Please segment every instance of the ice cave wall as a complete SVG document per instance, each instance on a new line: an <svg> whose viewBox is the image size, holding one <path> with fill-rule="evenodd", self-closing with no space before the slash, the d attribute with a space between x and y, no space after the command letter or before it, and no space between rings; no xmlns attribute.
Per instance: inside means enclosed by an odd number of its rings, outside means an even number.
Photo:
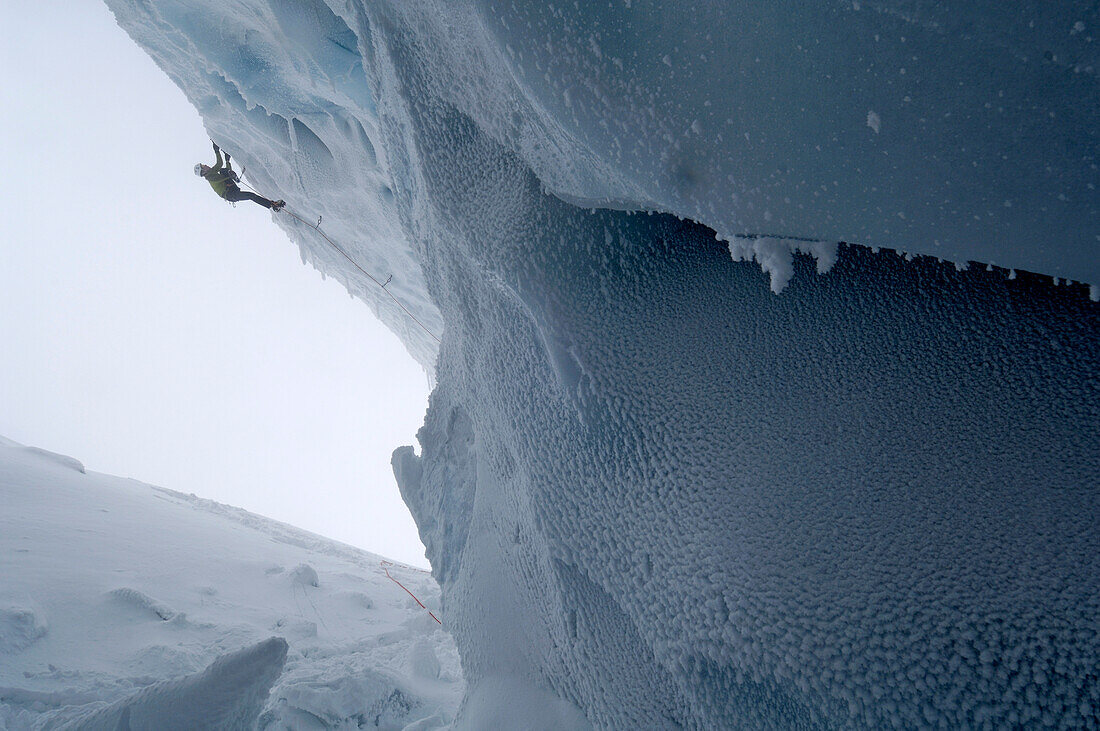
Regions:
<svg viewBox="0 0 1100 731"><path fill-rule="evenodd" d="M446 328L440 353L306 228L282 221L310 259L372 303L438 377L417 457L410 448L395 453L395 472L425 539L471 688L469 710L489 706L501 687L529 686L548 713L610 727L1088 724L1100 706L1098 613L1100 592L1098 312L1080 287L1052 287L1048 281L842 245L825 277L799 256L790 286L777 297L755 265L735 262L713 232L786 234L874 243L961 260L982 259L1095 282L1095 45L1096 10L1085 4L1018 6L1027 23L997 6L875 2L687 11L631 2L595 14L588 6L259 1L228 6L196 0L110 1L121 22L195 101L216 138L251 168L266 191L325 218L327 229L367 265L388 269L415 312ZM666 210L709 225L619 209Z"/></svg>
<svg viewBox="0 0 1100 731"><path fill-rule="evenodd" d="M742 233L766 233L890 247L962 262L975 260L1094 283L1100 281L1099 115L1100 103L1100 12L1092 2L893 0L806 2L671 3L651 0L594 3L473 0L467 3L395 2L393 16L428 42L421 53L432 91L467 115L501 144L520 155L551 192L582 205L661 210L704 223L726 238Z"/></svg>
<svg viewBox="0 0 1100 731"><path fill-rule="evenodd" d="M599 727L879 727L1084 724L1096 716L1098 638L1090 618L1096 616L1100 541L1096 504L1100 402L1092 382L1100 364L1096 308L1079 289L1055 289L1030 274L1008 281L1004 271L959 272L951 265L845 246L833 271L820 277L803 257L791 287L777 298L758 269L733 263L708 229L668 217L578 209L544 193L532 172L453 109L419 99L408 128L420 158L421 189L436 214L426 267L442 281L440 302L449 330L418 459L408 448L394 456L399 482L426 538L475 697L486 678L522 677L573 702ZM395 49L395 69L409 69L403 49ZM400 75L401 83L418 90L415 74Z"/></svg>

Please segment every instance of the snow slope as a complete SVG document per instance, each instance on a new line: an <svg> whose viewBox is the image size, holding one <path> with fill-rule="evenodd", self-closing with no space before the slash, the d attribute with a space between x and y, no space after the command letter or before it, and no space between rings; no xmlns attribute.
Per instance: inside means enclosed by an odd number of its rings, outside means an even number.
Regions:
<svg viewBox="0 0 1100 731"><path fill-rule="evenodd" d="M453 641L400 587L386 578L378 557L231 507L128 480L84 472L78 462L0 439L0 702L0 728L144 729L247 728L288 729L379 727L400 729L421 719L423 729L445 726L456 710L464 686ZM429 576L414 569L391 565L388 570L439 614L439 591Z"/></svg>
<svg viewBox="0 0 1100 731"><path fill-rule="evenodd" d="M477 729L508 717L518 697L531 727L690 728L1096 726L1100 721L1100 512L1100 318L1087 289L1059 278L1097 282L1095 6L1088 3L837 2L813 4L384 2L109 0L120 22L195 102L215 139L245 163L256 186L329 232L369 271L392 272L401 298L443 341L420 331L306 225L277 216L308 259L369 301L438 377L420 445L395 452L394 469L426 543L469 686L457 725ZM971 259L1045 273L970 266Z"/></svg>

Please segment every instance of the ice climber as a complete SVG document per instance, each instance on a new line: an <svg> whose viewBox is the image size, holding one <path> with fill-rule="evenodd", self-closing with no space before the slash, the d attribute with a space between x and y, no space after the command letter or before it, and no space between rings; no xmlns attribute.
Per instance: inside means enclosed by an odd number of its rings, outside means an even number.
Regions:
<svg viewBox="0 0 1100 731"><path fill-rule="evenodd" d="M237 184L239 177L236 172L232 170L230 154L225 153L224 164L221 151L216 143L212 143L216 158L216 163L214 167L199 163L194 166L195 174L205 179L219 196L228 201L233 202L249 200L277 212L285 206L285 202L281 200L273 201L249 191L242 191Z"/></svg>

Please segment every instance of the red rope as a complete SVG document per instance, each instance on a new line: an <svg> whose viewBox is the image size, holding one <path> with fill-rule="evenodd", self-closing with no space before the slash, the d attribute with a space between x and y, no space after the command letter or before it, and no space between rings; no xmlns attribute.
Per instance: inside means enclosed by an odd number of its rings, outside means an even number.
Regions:
<svg viewBox="0 0 1100 731"><path fill-rule="evenodd" d="M406 587L399 581L392 576L387 569L387 565L395 565L391 562L385 561L381 561L380 564L389 579L406 591L420 607L425 609L428 613L437 623L442 624L440 620Z"/></svg>

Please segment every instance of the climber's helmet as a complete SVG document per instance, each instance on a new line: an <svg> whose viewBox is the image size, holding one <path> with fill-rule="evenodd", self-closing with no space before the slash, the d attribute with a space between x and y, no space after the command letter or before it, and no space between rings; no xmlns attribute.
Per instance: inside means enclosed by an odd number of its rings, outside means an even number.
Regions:
<svg viewBox="0 0 1100 731"><path fill-rule="evenodd" d="M197 163L194 167L194 173L198 176L203 176L204 172L205 165L201 163Z"/></svg>

